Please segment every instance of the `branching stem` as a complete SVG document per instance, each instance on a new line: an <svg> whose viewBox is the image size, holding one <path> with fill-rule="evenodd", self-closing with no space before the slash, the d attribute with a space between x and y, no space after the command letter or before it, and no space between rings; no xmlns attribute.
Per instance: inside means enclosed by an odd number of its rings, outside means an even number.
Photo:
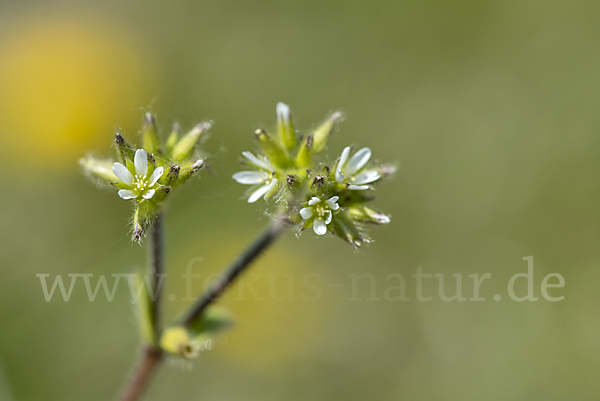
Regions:
<svg viewBox="0 0 600 401"><path fill-rule="evenodd" d="M277 218L226 270L224 274L213 283L184 316L181 322L183 326L188 326L198 317L231 286L238 276L248 268L257 257L280 237L288 226L288 221L283 218ZM160 335L159 322L160 278L163 273L164 247L163 249L164 229L160 214L154 225L151 237L149 257L150 274L154 277L153 281L155 298L152 304L152 324L157 343ZM139 399L148 385L153 373L163 359L165 353L156 345L148 344L144 347L141 360L137 367L120 399L122 401L135 401Z"/></svg>

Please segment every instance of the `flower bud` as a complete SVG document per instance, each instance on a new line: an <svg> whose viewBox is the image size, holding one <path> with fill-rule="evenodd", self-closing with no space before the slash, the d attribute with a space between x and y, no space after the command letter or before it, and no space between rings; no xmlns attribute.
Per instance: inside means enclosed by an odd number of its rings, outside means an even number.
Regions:
<svg viewBox="0 0 600 401"><path fill-rule="evenodd" d="M181 129L179 124L176 121L173 125L173 126L172 130L167 140L166 144L167 148L167 152L168 154L172 154L173 149L179 138L180 132Z"/></svg>
<svg viewBox="0 0 600 401"><path fill-rule="evenodd" d="M371 243L370 239L364 235L348 217L345 213L339 213L334 221L333 228L333 232L340 237L350 243L353 247L358 248L364 243Z"/></svg>
<svg viewBox="0 0 600 401"><path fill-rule="evenodd" d="M163 350L172 354L180 356L188 359L196 357L199 352L199 345L190 338L190 334L183 326L175 326L166 329L163 334L160 340L160 345Z"/></svg>
<svg viewBox="0 0 600 401"><path fill-rule="evenodd" d="M190 163L184 164L180 170L179 175L178 181L180 184L185 182L195 173L202 168L206 166L206 163L204 159L199 159Z"/></svg>
<svg viewBox="0 0 600 401"><path fill-rule="evenodd" d="M269 160L278 166L283 166L287 167L288 161L288 156L286 151L280 147L270 134L265 131L261 129L257 129L255 132L256 137L261 145L263 149L265 154Z"/></svg>
<svg viewBox="0 0 600 401"><path fill-rule="evenodd" d="M362 205L354 205L356 206L349 207L347 211L350 216L357 221L376 224L389 224L391 220L389 216L379 212L377 212L372 209Z"/></svg>
<svg viewBox="0 0 600 401"><path fill-rule="evenodd" d="M183 161L189 159L192 155L195 147L201 135L209 129L213 125L209 122L202 122L194 127L192 130L183 137L174 145L172 153L172 158L176 161Z"/></svg>
<svg viewBox="0 0 600 401"><path fill-rule="evenodd" d="M147 231L156 217L158 207L154 200L143 200L135 204L135 209L133 219L133 231L132 240L139 243L147 233Z"/></svg>
<svg viewBox="0 0 600 401"><path fill-rule="evenodd" d="M160 145L157 133L156 124L155 118L153 114L147 112L144 116L144 122L142 127L143 147L148 153L155 154L161 154Z"/></svg>
<svg viewBox="0 0 600 401"><path fill-rule="evenodd" d="M84 157L79 160L79 164L81 165L83 169L86 174L95 176L109 183L118 182L118 178L115 175L112 170L113 163L107 161L103 161L97 160L92 157Z"/></svg>
<svg viewBox="0 0 600 401"><path fill-rule="evenodd" d="M135 150L125 139L118 130L115 134L115 143L117 147L119 156L124 163L127 159L133 159L135 154Z"/></svg>
<svg viewBox="0 0 600 401"><path fill-rule="evenodd" d="M316 153L321 153L325 148L327 144L330 134L337 128L338 123L342 121L344 115L340 112L335 112L320 126L313 132L313 151Z"/></svg>
<svg viewBox="0 0 600 401"><path fill-rule="evenodd" d="M296 157L296 163L299 168L311 168L313 160L312 155L313 139L312 135L308 135L302 143L300 148Z"/></svg>
<svg viewBox="0 0 600 401"><path fill-rule="evenodd" d="M289 106L281 102L279 102L276 107L277 117L277 128L278 134L280 141L286 149L290 150L294 148L296 144L295 134L292 122L291 113Z"/></svg>
<svg viewBox="0 0 600 401"><path fill-rule="evenodd" d="M177 183L181 169L179 165L171 165L168 171L159 181L160 184L169 186L173 186Z"/></svg>

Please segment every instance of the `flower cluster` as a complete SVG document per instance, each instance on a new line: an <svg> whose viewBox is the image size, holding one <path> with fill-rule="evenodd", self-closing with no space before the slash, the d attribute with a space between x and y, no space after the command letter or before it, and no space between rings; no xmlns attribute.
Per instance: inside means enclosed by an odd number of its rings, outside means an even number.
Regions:
<svg viewBox="0 0 600 401"><path fill-rule="evenodd" d="M273 135L262 129L255 130L255 134L261 149L259 153L244 152L242 161L249 169L235 173L232 178L239 183L252 186L247 192L248 202L253 203L262 198L266 200L275 199L276 203L291 222L299 225L302 230L312 226L316 235L325 235L328 230L356 247L370 241L364 230L364 223L385 224L390 222L389 216L374 210L366 205L374 199L369 190L381 179L395 171L392 165L371 165L371 149L363 148L352 154L352 146L344 148L339 158L332 164L317 163L316 156L324 151L331 133L335 130L343 115L338 112L333 113L324 123L314 130L299 136L293 125L291 111L287 105L280 102L277 106L277 134Z"/></svg>
<svg viewBox="0 0 600 401"><path fill-rule="evenodd" d="M117 189L119 196L123 199L133 201L135 208L133 219L133 240L140 242L148 228L156 217L171 190L178 185L184 183L206 164L205 158L199 157L196 150L199 139L212 125L208 122L201 122L185 135L180 132L179 124L175 124L171 132L163 144L159 139L155 117L150 113L145 113L143 126L141 130L143 147L135 149L118 131L115 135L115 144L119 161L103 160L88 156L81 159L80 164L88 175L95 177Z"/></svg>

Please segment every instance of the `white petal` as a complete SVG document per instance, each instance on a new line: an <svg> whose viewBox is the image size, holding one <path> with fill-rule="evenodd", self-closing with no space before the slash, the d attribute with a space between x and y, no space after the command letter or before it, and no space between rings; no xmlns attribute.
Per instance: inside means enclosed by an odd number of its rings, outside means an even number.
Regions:
<svg viewBox="0 0 600 401"><path fill-rule="evenodd" d="M350 190L364 190L369 189L369 186L367 185L349 185L347 188Z"/></svg>
<svg viewBox="0 0 600 401"><path fill-rule="evenodd" d="M279 102L276 107L277 116L278 120L281 120L285 125L289 124L290 114L290 110L289 106L281 102Z"/></svg>
<svg viewBox="0 0 600 401"><path fill-rule="evenodd" d="M335 174L335 178L336 182L340 182L340 183L344 181L345 179L345 177L340 168L336 168Z"/></svg>
<svg viewBox="0 0 600 401"><path fill-rule="evenodd" d="M270 188L269 184L265 184L253 192L248 199L248 203L253 203L255 202L261 197L268 192Z"/></svg>
<svg viewBox="0 0 600 401"><path fill-rule="evenodd" d="M365 147L356 152L348 162L345 169L346 175L350 176L361 169L369 160L371 156L371 150Z"/></svg>
<svg viewBox="0 0 600 401"><path fill-rule="evenodd" d="M274 178L273 178L270 183L269 186L268 190L271 191L277 186L278 182L278 180Z"/></svg>
<svg viewBox="0 0 600 401"><path fill-rule="evenodd" d="M356 185L360 185L370 183L376 181L380 178L380 174L377 171L373 170L369 170L371 171L367 171L360 173L352 178L351 182Z"/></svg>
<svg viewBox="0 0 600 401"><path fill-rule="evenodd" d="M328 212L328 216L325 222L326 225L331 223L332 219L332 211L330 210L326 211Z"/></svg>
<svg viewBox="0 0 600 401"><path fill-rule="evenodd" d="M135 154L134 159L134 163L137 176L138 175L144 177L146 176L148 171L147 156L146 151L143 149L138 149Z"/></svg>
<svg viewBox="0 0 600 401"><path fill-rule="evenodd" d="M118 162L115 162L112 169L113 173L124 183L127 185L133 185L133 178L134 178L130 171L122 164Z"/></svg>
<svg viewBox="0 0 600 401"><path fill-rule="evenodd" d="M273 172L274 170L274 169L271 163L265 155L264 160L268 166L269 171Z"/></svg>
<svg viewBox="0 0 600 401"><path fill-rule="evenodd" d="M305 207L307 208L302 208L299 213L303 219L307 220L312 217L313 213L313 208L311 207Z"/></svg>
<svg viewBox="0 0 600 401"><path fill-rule="evenodd" d="M254 185L263 183L269 178L269 174L265 172L257 171L243 171L233 174L232 178L241 184L250 185Z"/></svg>
<svg viewBox="0 0 600 401"><path fill-rule="evenodd" d="M122 199L130 199L137 198L137 195L131 190L120 190L119 189L118 194Z"/></svg>
<svg viewBox="0 0 600 401"><path fill-rule="evenodd" d="M335 210L334 211L339 209L339 205L337 204L337 200L340 198L337 196L335 196L325 201L325 202L331 210Z"/></svg>
<svg viewBox="0 0 600 401"><path fill-rule="evenodd" d="M154 189L150 189L146 191L146 192L143 196L143 198L148 199L152 198L155 193L155 191Z"/></svg>
<svg viewBox="0 0 600 401"><path fill-rule="evenodd" d="M313 225L314 232L318 235L322 235L326 234L327 230L327 227L324 221L319 219L315 219Z"/></svg>
<svg viewBox="0 0 600 401"><path fill-rule="evenodd" d="M309 200L308 204L311 206L316 204L320 202L321 200L321 199L317 197L313 197Z"/></svg>
<svg viewBox="0 0 600 401"><path fill-rule="evenodd" d="M160 166L155 169L150 178L149 186L151 186L155 185L157 181L161 178L164 173L164 167Z"/></svg>
<svg viewBox="0 0 600 401"><path fill-rule="evenodd" d="M256 167L267 170L269 170L269 165L262 160L257 157L253 154L250 152L246 151L241 154L250 162L250 163Z"/></svg>
<svg viewBox="0 0 600 401"><path fill-rule="evenodd" d="M351 147L345 147L341 155L338 163L338 167L339 169L343 169L345 165L348 158L349 154L351 150Z"/></svg>

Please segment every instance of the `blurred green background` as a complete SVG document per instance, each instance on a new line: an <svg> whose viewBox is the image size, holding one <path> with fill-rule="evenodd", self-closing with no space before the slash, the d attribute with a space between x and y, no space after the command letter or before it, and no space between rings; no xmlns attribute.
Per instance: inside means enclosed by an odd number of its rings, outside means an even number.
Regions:
<svg viewBox="0 0 600 401"><path fill-rule="evenodd" d="M133 140L145 110L153 110L166 130L175 119L187 129L204 118L217 121L204 148L215 171L180 189L171 200L167 222L169 283L166 294L186 291L180 275L190 260L201 257L193 272L204 275L220 271L267 223L262 203L250 205L241 198L245 188L230 179L242 150L254 150L253 128L274 125L276 101L289 103L299 128L310 129L332 111L341 108L348 117L326 151L333 160L346 145L369 146L378 161L399 163L396 177L377 186L377 208L392 215L392 225L372 229L373 244L356 252L337 238L318 238L308 231L298 240L291 232L256 264L245 280L256 278L256 290L266 300L240 300L235 288L223 301L237 320L237 326L191 366L172 360L158 373L147 400L598 400L600 359L600 208L600 135L600 3L596 1L473 0L375 1L117 1L87 2L44 0L0 3L0 163L5 179L0 190L0 390L1 400L107 400L116 396L137 356L138 335L128 287L120 286L113 303L101 295L90 303L82 285L76 285L70 301L45 301L37 274L94 273L107 275L130 272L144 263L144 250L128 241L129 206L111 191L100 191L82 176L76 161L86 152L109 156L113 130L118 124ZM493 274L481 287L485 302L445 302L436 297L437 285L432 279L425 289L432 302L417 302L411 276L422 265L425 273L446 274L448 293L453 294L451 274L463 274L465 296L473 296L468 274ZM379 298L390 284L385 278L397 272L406 276L409 302L367 301L369 287L360 283L361 301L351 301L350 274L373 273ZM321 274L322 297L312 302L273 300L268 278L273 276L283 287L289 274L301 288L304 276ZM513 302L505 294L509 277L527 269L523 257L534 255L536 302ZM567 285L550 293L566 299L552 304L540 295L541 278L552 271L563 275ZM175 317L190 304L179 299L166 305L168 316ZM200 293L203 280L196 280L192 291ZM496 292L504 296L499 303L491 299ZM343 288L330 288L327 283L344 283Z"/></svg>

